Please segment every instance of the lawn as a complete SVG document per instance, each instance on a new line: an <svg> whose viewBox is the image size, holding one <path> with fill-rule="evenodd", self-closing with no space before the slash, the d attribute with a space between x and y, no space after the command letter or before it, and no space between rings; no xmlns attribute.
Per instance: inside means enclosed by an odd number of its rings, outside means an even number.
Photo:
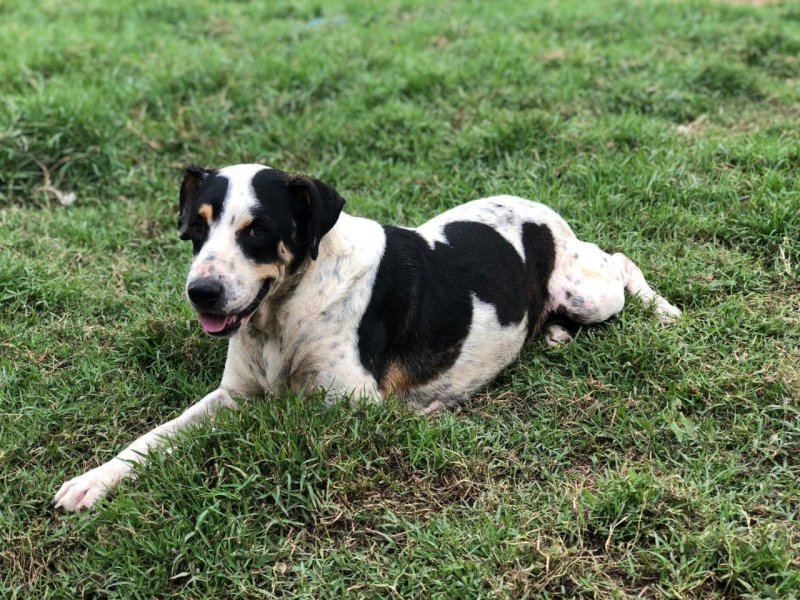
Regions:
<svg viewBox="0 0 800 600"><path fill-rule="evenodd" d="M433 2L276 2L5 0L0 6L0 597L381 598L563 597L790 598L800 595L800 14L797 3L551 1ZM62 482L110 458L133 438L170 418L217 385L226 345L203 335L181 293L191 251L176 236L177 188L184 164L219 165L254 161L320 177L344 194L349 212L391 223L416 224L465 200L506 192L545 202L564 214L580 237L634 258L657 289L686 313L673 327L660 326L649 308L634 299L618 319L580 332L574 344L553 350L537 339L485 394L455 411L420 417L397 403L366 405L341 402L326 410L318 396L266 397L182 437L92 512L61 515L49 503ZM63 207L57 196L73 193L74 204Z"/></svg>

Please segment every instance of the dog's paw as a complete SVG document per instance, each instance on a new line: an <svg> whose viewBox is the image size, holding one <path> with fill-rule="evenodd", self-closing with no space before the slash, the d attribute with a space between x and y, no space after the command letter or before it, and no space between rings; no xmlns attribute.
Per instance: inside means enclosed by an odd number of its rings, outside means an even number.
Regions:
<svg viewBox="0 0 800 600"><path fill-rule="evenodd" d="M682 311L675 306L669 303L666 299L659 297L656 302L656 313L661 323L666 324L670 324L678 320L682 315Z"/></svg>
<svg viewBox="0 0 800 600"><path fill-rule="evenodd" d="M55 508L70 512L92 507L98 500L105 496L112 487L118 483L124 473L119 466L110 461L64 483L55 496L53 502Z"/></svg>
<svg viewBox="0 0 800 600"><path fill-rule="evenodd" d="M548 346L553 347L563 346L563 345L567 344L573 340L573 336L571 332L561 325L554 323L547 326L545 336L545 340Z"/></svg>

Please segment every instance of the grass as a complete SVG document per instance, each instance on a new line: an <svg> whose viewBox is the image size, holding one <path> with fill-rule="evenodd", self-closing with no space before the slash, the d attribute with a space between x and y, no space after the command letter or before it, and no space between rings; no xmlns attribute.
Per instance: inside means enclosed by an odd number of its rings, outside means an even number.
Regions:
<svg viewBox="0 0 800 600"><path fill-rule="evenodd" d="M4 598L109 597L552 597L791 598L800 595L800 240L799 141L800 9L791 2L754 6L699 2L368 2L295 3L6 0L0 7L0 594ZM177 184L183 164L219 165L256 161L322 177L343 192L350 212L393 223L418 223L446 208L491 193L511 193L545 201L566 216L581 237L633 257L661 292L684 309L686 318L666 329L636 300L611 324L582 331L573 345L555 350L535 341L483 396L456 411L421 418L394 404L323 408L317 397L271 397L188 434L92 513L58 515L48 503L62 481L106 460L134 437L175 415L218 383L225 346L202 336L180 294L190 252L176 237ZM75 205L64 208L42 185L77 194Z"/></svg>

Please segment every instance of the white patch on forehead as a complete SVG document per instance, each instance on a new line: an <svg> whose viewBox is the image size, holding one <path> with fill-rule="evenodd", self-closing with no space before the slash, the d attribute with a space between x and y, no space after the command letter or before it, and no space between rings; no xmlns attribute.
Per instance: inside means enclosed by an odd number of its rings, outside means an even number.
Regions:
<svg viewBox="0 0 800 600"><path fill-rule="evenodd" d="M230 180L251 180L254 175L260 171L266 169L272 169L272 167L258 164L239 164L225 167L219 170L218 173L226 177Z"/></svg>
<svg viewBox="0 0 800 600"><path fill-rule="evenodd" d="M228 182L227 192L222 207L222 211L219 219L221 227L227 227L231 225L231 216L234 220L233 224L236 229L243 224L245 220L250 218L250 208L256 204L256 199L252 184L252 180L257 173L272 167L256 164L240 164L223 168L218 171L218 175L225 177Z"/></svg>

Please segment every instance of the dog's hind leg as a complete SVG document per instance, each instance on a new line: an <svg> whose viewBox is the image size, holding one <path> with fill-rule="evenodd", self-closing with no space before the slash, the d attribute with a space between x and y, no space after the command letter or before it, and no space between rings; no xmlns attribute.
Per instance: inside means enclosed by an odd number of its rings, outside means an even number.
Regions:
<svg viewBox="0 0 800 600"><path fill-rule="evenodd" d="M622 270L625 289L630 295L638 295L642 301L653 305L660 321L664 323L669 323L679 318L682 314L680 309L670 303L666 299L655 292L646 281L640 268L630 259L622 253L615 253L611 258L618 266Z"/></svg>
<svg viewBox="0 0 800 600"><path fill-rule="evenodd" d="M221 388L209 394L189 408L176 418L159 426L138 438L113 459L83 474L64 483L55 496L54 501L55 506L66 511L74 511L90 507L101 498L107 494L109 490L124 478L130 476L134 464L146 462L148 452L163 446L179 432L205 418L211 417L222 407L239 408L226 390Z"/></svg>
<svg viewBox="0 0 800 600"><path fill-rule="evenodd" d="M571 331L559 323L550 323L545 326L545 340L547 344L552 347L562 346L570 342L575 338Z"/></svg>
<svg viewBox="0 0 800 600"><path fill-rule="evenodd" d="M621 312L625 302L625 292L639 296L644 302L653 304L659 319L667 324L681 316L681 311L655 292L646 281L641 271L628 257L620 253L609 255L601 250L596 245L576 240L569 243L550 282L550 307L553 312L567 317L581 324L600 323Z"/></svg>

